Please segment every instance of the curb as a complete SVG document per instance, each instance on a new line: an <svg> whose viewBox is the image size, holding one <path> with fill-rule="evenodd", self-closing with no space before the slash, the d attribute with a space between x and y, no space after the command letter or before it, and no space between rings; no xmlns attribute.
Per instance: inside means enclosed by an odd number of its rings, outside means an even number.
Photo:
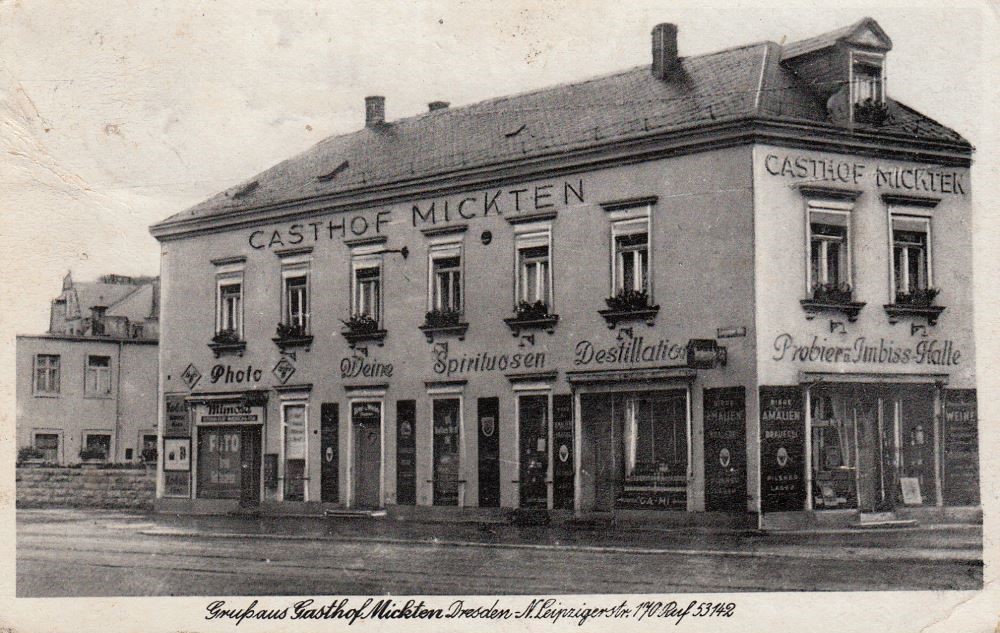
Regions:
<svg viewBox="0 0 1000 633"><path fill-rule="evenodd" d="M208 533L184 530L155 529L137 531L141 535L180 538L253 539L266 539L288 541L375 543L432 547L468 547L529 550L540 551L564 551L592 553L612 553L650 555L723 556L735 556L749 558L773 557L821 560L858 560L856 553L846 552L839 556L831 556L798 552L685 549L677 549L581 545L558 545L519 543L488 543L473 541L439 540L425 541L387 537L381 538L341 536L336 538L324 536L261 534L229 532ZM983 566L982 556L981 552L977 555L961 556L885 556L880 559L904 562L959 562Z"/></svg>

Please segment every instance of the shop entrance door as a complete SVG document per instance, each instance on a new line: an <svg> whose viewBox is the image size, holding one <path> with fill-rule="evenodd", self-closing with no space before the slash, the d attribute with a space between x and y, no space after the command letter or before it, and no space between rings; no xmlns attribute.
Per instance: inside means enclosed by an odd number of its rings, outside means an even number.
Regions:
<svg viewBox="0 0 1000 633"><path fill-rule="evenodd" d="M591 394L585 393L580 395L581 426L580 489L581 511L606 512L614 512L615 500L620 491L622 477L621 470L620 441L616 443L613 439L621 433L614 433L613 404L614 395L610 394Z"/></svg>
<svg viewBox="0 0 1000 633"><path fill-rule="evenodd" d="M520 507L545 509L548 505L548 395L522 396L519 400L520 480Z"/></svg>
<svg viewBox="0 0 1000 633"><path fill-rule="evenodd" d="M381 486L381 404L376 402L366 402L362 403L354 403L352 407L353 455L354 505L359 508L373 509L381 506L380 492Z"/></svg>
<svg viewBox="0 0 1000 633"><path fill-rule="evenodd" d="M853 411L855 425L858 472L857 479L859 508L862 513L891 512L895 506L896 491L899 486L896 462L897 400L870 388L860 388L855 391Z"/></svg>

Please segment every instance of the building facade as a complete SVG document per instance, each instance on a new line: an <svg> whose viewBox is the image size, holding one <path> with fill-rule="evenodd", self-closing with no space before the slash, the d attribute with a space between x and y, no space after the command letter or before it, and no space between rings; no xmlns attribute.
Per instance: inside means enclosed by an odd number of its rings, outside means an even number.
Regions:
<svg viewBox="0 0 1000 633"><path fill-rule="evenodd" d="M41 335L18 335L16 342L16 420L19 460L68 465L87 460L113 463L157 461L157 362L159 283L157 279L108 275L95 282L76 282L67 274L60 295L52 301L49 331Z"/></svg>
<svg viewBox="0 0 1000 633"><path fill-rule="evenodd" d="M216 511L238 507L387 509L402 514L496 514L519 507L558 516L602 516L662 522L857 520L858 516L930 515L948 506L978 507L978 461L971 293L971 145L955 132L887 97L884 64L892 42L873 20L866 19L838 31L784 46L765 41L698 57L678 57L673 25L653 29L652 64L597 79L456 108L435 101L424 115L387 123L382 97L367 98L365 129L330 140L151 228L162 246L163 316L160 374L163 450L158 495L162 509Z"/></svg>

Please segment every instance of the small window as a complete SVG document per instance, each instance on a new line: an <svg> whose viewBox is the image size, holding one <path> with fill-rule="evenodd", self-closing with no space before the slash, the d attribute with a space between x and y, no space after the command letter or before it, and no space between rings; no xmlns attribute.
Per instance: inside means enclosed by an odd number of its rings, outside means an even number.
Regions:
<svg viewBox="0 0 1000 633"><path fill-rule="evenodd" d="M432 303L433 309L451 312L461 312L462 308L461 279L461 256L441 257L433 259L433 272Z"/></svg>
<svg viewBox="0 0 1000 633"><path fill-rule="evenodd" d="M58 462L59 438L58 434L54 433L35 433L34 438L34 447L42 453L42 458L47 462Z"/></svg>
<svg viewBox="0 0 1000 633"><path fill-rule="evenodd" d="M930 245L930 221L926 218L907 216L894 216L892 220L893 274L895 301L900 302L931 287Z"/></svg>
<svg viewBox="0 0 1000 633"><path fill-rule="evenodd" d="M852 84L853 104L859 104L867 102L884 103L884 98L882 64L880 60L861 60L855 59L852 69Z"/></svg>
<svg viewBox="0 0 1000 633"><path fill-rule="evenodd" d="M88 356L85 374L85 394L91 396L106 396L111 394L111 376L110 357L106 356Z"/></svg>
<svg viewBox="0 0 1000 633"><path fill-rule="evenodd" d="M218 332L232 332L241 339L243 335L242 322L242 282L222 281L219 285L219 291L217 327Z"/></svg>
<svg viewBox="0 0 1000 633"><path fill-rule="evenodd" d="M91 455L96 458L106 460L110 457L111 438L111 434L99 433L91 433L86 436L84 447L85 454Z"/></svg>
<svg viewBox="0 0 1000 633"><path fill-rule="evenodd" d="M302 334L309 332L309 312L308 279L304 274L300 276L288 277L284 279L284 291L285 307L284 321L285 325L294 327Z"/></svg>
<svg viewBox="0 0 1000 633"><path fill-rule="evenodd" d="M648 233L643 230L615 236L615 292L630 291L649 293L649 262Z"/></svg>
<svg viewBox="0 0 1000 633"><path fill-rule="evenodd" d="M366 316L378 322L381 318L381 269L379 265L357 267L354 271L354 288L352 316Z"/></svg>
<svg viewBox="0 0 1000 633"><path fill-rule="evenodd" d="M36 356L35 369L35 393L41 395L54 395L59 393L60 389L60 355L54 355L40 354Z"/></svg>

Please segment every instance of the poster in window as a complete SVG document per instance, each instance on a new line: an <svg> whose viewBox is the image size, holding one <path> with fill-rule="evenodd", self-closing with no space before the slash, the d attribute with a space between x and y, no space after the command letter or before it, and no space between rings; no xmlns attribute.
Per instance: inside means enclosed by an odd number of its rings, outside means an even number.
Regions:
<svg viewBox="0 0 1000 633"><path fill-rule="evenodd" d="M458 505L459 463L459 399L439 399L433 401L433 476L434 480L433 497L433 505Z"/></svg>
<svg viewBox="0 0 1000 633"><path fill-rule="evenodd" d="M164 437L190 437L191 429L190 406L183 395L168 395L165 396L165 407L166 411L164 433Z"/></svg>
<svg viewBox="0 0 1000 633"><path fill-rule="evenodd" d="M306 418L304 405L294 405L285 407L285 455L286 459L305 459L305 448Z"/></svg>
<svg viewBox="0 0 1000 633"><path fill-rule="evenodd" d="M946 389L944 393L943 422L944 440L943 444L944 458L943 497L946 505L978 505L980 501L979 488L979 464L977 398L976 389Z"/></svg>
<svg viewBox="0 0 1000 633"><path fill-rule="evenodd" d="M186 472L190 470L190 460L191 442L190 438L164 438L164 471Z"/></svg>
<svg viewBox="0 0 1000 633"><path fill-rule="evenodd" d="M762 512L770 512L803 510L805 506L805 442L804 411L802 389L797 386L760 386L761 497Z"/></svg>

